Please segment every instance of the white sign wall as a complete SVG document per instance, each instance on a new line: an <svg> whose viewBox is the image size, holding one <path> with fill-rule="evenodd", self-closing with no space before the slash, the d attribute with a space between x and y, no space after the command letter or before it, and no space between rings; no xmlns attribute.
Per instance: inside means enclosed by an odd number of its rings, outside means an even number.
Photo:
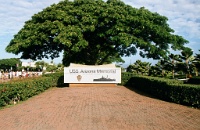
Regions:
<svg viewBox="0 0 200 130"><path fill-rule="evenodd" d="M82 67L65 67L64 70L64 83L121 83L121 68L113 67L102 67L96 66L98 67L92 66L88 67L84 66Z"/></svg>

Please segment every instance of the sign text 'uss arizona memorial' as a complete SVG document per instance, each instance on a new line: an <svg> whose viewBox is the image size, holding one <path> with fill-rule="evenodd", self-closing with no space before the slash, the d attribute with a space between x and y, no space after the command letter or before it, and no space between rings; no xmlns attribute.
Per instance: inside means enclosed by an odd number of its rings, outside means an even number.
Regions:
<svg viewBox="0 0 200 130"><path fill-rule="evenodd" d="M64 82L67 83L103 83L121 83L121 68L117 67L116 68L114 64L103 65L99 65L95 66L88 65L70 64L70 66L64 68Z"/></svg>

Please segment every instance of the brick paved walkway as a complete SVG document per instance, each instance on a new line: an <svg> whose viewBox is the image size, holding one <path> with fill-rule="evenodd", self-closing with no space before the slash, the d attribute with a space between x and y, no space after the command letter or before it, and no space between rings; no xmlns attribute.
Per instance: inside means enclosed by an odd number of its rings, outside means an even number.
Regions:
<svg viewBox="0 0 200 130"><path fill-rule="evenodd" d="M162 101L141 95L122 86L116 87L93 87L61 88L54 88L17 105L12 107L0 110L0 130L200 130L200 110L194 109L179 105Z"/></svg>

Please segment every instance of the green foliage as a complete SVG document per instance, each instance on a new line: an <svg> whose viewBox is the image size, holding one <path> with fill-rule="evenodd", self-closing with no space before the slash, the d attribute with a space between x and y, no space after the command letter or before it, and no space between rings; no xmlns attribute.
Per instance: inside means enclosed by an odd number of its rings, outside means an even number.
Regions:
<svg viewBox="0 0 200 130"><path fill-rule="evenodd" d="M163 72L164 67L162 63L161 62L160 60L158 63L150 67L149 72L149 76L164 76L164 70Z"/></svg>
<svg viewBox="0 0 200 130"><path fill-rule="evenodd" d="M171 71L172 73L172 77L173 79L177 68L177 63L180 62L181 62L180 56L178 55L172 54L172 53L167 57L169 58L165 58L167 59L161 61L162 65L163 65L163 69L168 70L166 71Z"/></svg>
<svg viewBox="0 0 200 130"><path fill-rule="evenodd" d="M161 76L163 77L168 75L169 76L168 74L173 74L169 77L176 78L177 78L177 73L181 73L181 75L185 74L184 78L188 78L191 75L195 73L195 74L197 77L199 72L200 66L200 60L197 53L196 56L191 55L193 54L192 49L185 47L181 53L181 55L170 54L167 58L161 60L156 64L150 68L149 75L154 76Z"/></svg>
<svg viewBox="0 0 200 130"><path fill-rule="evenodd" d="M187 60L193 55L193 52L191 48L185 47L181 53L181 55L182 53L181 58L186 61Z"/></svg>
<svg viewBox="0 0 200 130"><path fill-rule="evenodd" d="M45 77L50 77L54 79L52 79L55 84L52 85L55 86L59 87L65 85L64 82L64 73L62 72L58 72L56 73L46 74L42 76Z"/></svg>
<svg viewBox="0 0 200 130"><path fill-rule="evenodd" d="M29 58L35 60L45 58L54 58L59 57L59 53L64 51L63 63L67 66L70 62L88 64L97 64L110 63L115 61L119 62L123 61L121 57L128 56L136 54L136 49L139 48L141 57L157 59L164 57L168 54L170 45L174 50L183 48L184 44L188 42L180 36L173 34L174 30L170 28L167 22L168 19L164 16L162 16L157 13L153 13L143 7L139 9L134 8L126 4L119 0L109 0L106 2L102 0L77 0L73 1L65 0L46 8L42 11L34 15L31 20L27 21L22 29L14 37L6 48L6 51L12 53L17 54L22 53L22 58L28 59Z"/></svg>
<svg viewBox="0 0 200 130"><path fill-rule="evenodd" d="M133 77L135 74L129 72L125 72L121 74L121 85L125 85L126 86L131 85L129 84L130 82L129 81L131 77Z"/></svg>
<svg viewBox="0 0 200 130"><path fill-rule="evenodd" d="M0 59L0 69L6 70L10 70L12 66L12 69L15 70L17 69L17 63L19 67L20 65L21 67L21 61L17 58L12 58L8 59Z"/></svg>
<svg viewBox="0 0 200 130"><path fill-rule="evenodd" d="M133 64L128 66L127 68L127 72L131 72L135 74L148 75L149 73L149 71L151 63L147 62L143 62L140 60L135 60L137 61Z"/></svg>
<svg viewBox="0 0 200 130"><path fill-rule="evenodd" d="M180 63L183 65L178 68L182 68L186 74L186 75L191 73L192 69L192 61L194 60L193 56L192 58L193 52L191 48L185 47L181 53L181 55L180 56L185 63Z"/></svg>
<svg viewBox="0 0 200 130"><path fill-rule="evenodd" d="M49 66L47 65L49 64L43 61L38 61L35 63L36 67L37 68L41 70L43 70L43 67Z"/></svg>
<svg viewBox="0 0 200 130"><path fill-rule="evenodd" d="M189 81L185 83L189 84L199 84L200 86L200 77L199 76L197 77L193 77L188 80Z"/></svg>
<svg viewBox="0 0 200 130"><path fill-rule="evenodd" d="M8 83L0 84L0 102L1 106L3 106L11 104L12 100L17 97L22 101L23 101L29 98L42 92L51 86L50 78L39 78L37 79L29 79L24 81L16 82L12 82Z"/></svg>
<svg viewBox="0 0 200 130"><path fill-rule="evenodd" d="M48 65L46 69L47 72L52 72L57 70L57 66L55 65Z"/></svg>
<svg viewBox="0 0 200 130"><path fill-rule="evenodd" d="M200 85L183 84L183 81L176 80L172 79L161 78L157 77L139 76L134 75L134 76L130 78L128 81L128 86L130 86L134 87L138 89L154 96L160 99L167 101L178 103L184 105L192 106L195 107L200 108ZM124 75L123 73L122 77Z"/></svg>
<svg viewBox="0 0 200 130"><path fill-rule="evenodd" d="M195 54L197 55L193 57L195 58L192 62L194 71L195 71L197 77L199 75L200 65L200 54ZM199 51L200 51L200 50L199 49Z"/></svg>
<svg viewBox="0 0 200 130"><path fill-rule="evenodd" d="M17 80L17 81L0 84L0 107L2 107L8 105L13 104L13 99L17 99L16 98L21 101L27 100L29 98L42 92L51 87L60 86L64 84L64 78L61 82L60 77L64 75L61 73L56 73L52 74L49 74L42 77L34 78L30 78L21 80Z"/></svg>

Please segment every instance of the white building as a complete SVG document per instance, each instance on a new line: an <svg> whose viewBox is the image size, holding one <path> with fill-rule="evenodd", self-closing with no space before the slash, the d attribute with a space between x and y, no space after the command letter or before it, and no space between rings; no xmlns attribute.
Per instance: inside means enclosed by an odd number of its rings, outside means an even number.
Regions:
<svg viewBox="0 0 200 130"><path fill-rule="evenodd" d="M22 66L27 67L36 67L35 62L22 62Z"/></svg>

